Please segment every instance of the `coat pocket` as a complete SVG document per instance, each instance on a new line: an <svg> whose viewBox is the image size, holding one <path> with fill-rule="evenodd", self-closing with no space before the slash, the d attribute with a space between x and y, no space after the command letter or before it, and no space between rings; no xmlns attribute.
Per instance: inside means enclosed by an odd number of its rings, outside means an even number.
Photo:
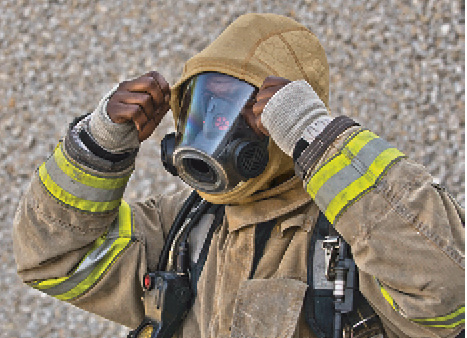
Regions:
<svg viewBox="0 0 467 338"><path fill-rule="evenodd" d="M242 282L239 289L234 309L231 331L231 338L289 338L293 336L297 325L305 294L308 285L298 280L288 279L253 279Z"/></svg>

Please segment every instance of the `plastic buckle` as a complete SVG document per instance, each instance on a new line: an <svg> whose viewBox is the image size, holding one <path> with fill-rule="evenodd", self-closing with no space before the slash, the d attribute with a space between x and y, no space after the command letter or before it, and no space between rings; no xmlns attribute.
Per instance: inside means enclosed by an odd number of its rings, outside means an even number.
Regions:
<svg viewBox="0 0 467 338"><path fill-rule="evenodd" d="M325 276L328 281L332 281L336 278L335 268L339 251L340 243L340 236L326 236L322 243L322 246L325 251Z"/></svg>

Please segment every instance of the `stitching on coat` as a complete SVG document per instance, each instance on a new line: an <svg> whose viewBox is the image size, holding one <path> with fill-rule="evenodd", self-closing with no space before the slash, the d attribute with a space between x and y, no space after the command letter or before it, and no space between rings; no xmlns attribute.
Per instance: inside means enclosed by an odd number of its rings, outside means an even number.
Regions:
<svg viewBox="0 0 467 338"><path fill-rule="evenodd" d="M80 226L75 225L68 222L66 222L47 213L42 209L40 203L33 198L31 202L32 204L32 208L35 209L36 214L41 216L45 219L50 223L56 224L62 228L69 230L71 229L77 231L83 235L94 233L99 233L106 229L104 228L94 229L84 228Z"/></svg>
<svg viewBox="0 0 467 338"><path fill-rule="evenodd" d="M156 212L158 217L159 223L161 226L164 237L164 241L165 241L168 234L164 234L165 230L163 225L161 211L162 209L160 205L161 201L161 198L159 198L158 201L154 201L154 204Z"/></svg>
<svg viewBox="0 0 467 338"><path fill-rule="evenodd" d="M391 189L387 181L383 179L379 183L374 191L380 193L383 198L388 202L394 211L403 219L414 226L415 229L437 247L452 260L456 263L463 269L465 269L465 259L451 246L446 243L443 239L433 232L427 224L419 220L417 216L411 212L407 206L401 202L402 198L401 198L394 203L395 197L391 192Z"/></svg>

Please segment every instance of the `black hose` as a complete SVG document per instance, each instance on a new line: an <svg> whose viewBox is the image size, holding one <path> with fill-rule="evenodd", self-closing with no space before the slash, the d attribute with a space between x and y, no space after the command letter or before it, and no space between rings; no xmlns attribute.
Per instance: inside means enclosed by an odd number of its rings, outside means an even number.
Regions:
<svg viewBox="0 0 467 338"><path fill-rule="evenodd" d="M176 247L177 255L173 257L177 260L173 262L177 272L186 272L188 265L188 236L193 228L194 226L198 225L200 219L213 204L203 200L193 212L193 215L190 214L191 218L189 222L180 237L180 240Z"/></svg>
<svg viewBox="0 0 467 338"><path fill-rule="evenodd" d="M183 223L186 217L193 206L200 198L196 191L193 191L190 195L186 200L178 213L175 219L165 240L163 248L160 255L158 264L157 271L163 271L166 269L168 256L170 251L171 244Z"/></svg>

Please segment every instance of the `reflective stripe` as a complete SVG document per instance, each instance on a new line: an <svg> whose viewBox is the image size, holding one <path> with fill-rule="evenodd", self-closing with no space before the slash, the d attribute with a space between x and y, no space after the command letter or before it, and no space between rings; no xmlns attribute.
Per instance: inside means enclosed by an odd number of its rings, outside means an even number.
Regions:
<svg viewBox="0 0 467 338"><path fill-rule="evenodd" d="M365 174L366 170L373 162L379 154L388 148L388 143L379 138L374 138L362 147L357 157L353 158L353 163L349 161L349 165L346 166L325 182L317 192L315 199L318 205L329 205L334 198L341 192L343 186L347 186ZM358 160L360 159L362 163Z"/></svg>
<svg viewBox="0 0 467 338"><path fill-rule="evenodd" d="M39 171L39 176L41 181L50 194L63 203L84 211L95 212L103 212L116 209L119 205L127 182L130 176L112 178L106 178L94 176L85 172L76 166L72 161L67 159L61 148L61 142L56 148L53 156L40 166Z"/></svg>
<svg viewBox="0 0 467 338"><path fill-rule="evenodd" d="M355 133L351 136L339 153L322 166L318 170L311 178L307 185L307 190L310 195L315 201L321 210L324 210L326 216L331 223L334 223L337 217L352 203L359 198L376 184L390 166L397 160L406 156L398 150L392 147L385 141L367 130L363 130Z"/></svg>
<svg viewBox="0 0 467 338"><path fill-rule="evenodd" d="M461 324L465 323L465 308L466 307L462 306L455 311L445 316L436 317L430 318L408 318L409 320L421 325L430 327L447 328L454 328ZM395 311L406 317L406 316L394 300L376 277L374 277L380 288L382 295Z"/></svg>
<svg viewBox="0 0 467 338"><path fill-rule="evenodd" d="M344 147L340 152L321 167L321 168L326 167L326 170L318 170L312 177L307 185L307 189L313 199L315 197L317 191L325 184L327 180L346 166L351 164L352 159L368 142L377 137L377 135L366 130L359 132L358 131L352 134ZM357 134L361 137L356 138Z"/></svg>
<svg viewBox="0 0 467 338"><path fill-rule="evenodd" d="M64 190L76 197L82 199L99 202L105 202L120 199L123 195L125 188L125 186L115 189L110 190L106 189L97 188L85 185L67 175L57 166L57 161L50 160L45 163L46 170L48 174L56 184L60 186Z"/></svg>
<svg viewBox="0 0 467 338"><path fill-rule="evenodd" d="M381 291L382 295L395 311L401 313L405 318L405 316L402 312L397 304L387 291L384 288L380 281L375 277L374 278L375 280L379 286Z"/></svg>
<svg viewBox="0 0 467 338"><path fill-rule="evenodd" d="M105 189L116 189L125 186L130 176L131 175L127 175L123 177L110 178L106 177L100 177L93 175L87 173L78 167L69 159L65 155L62 150L62 144L61 142L55 150L53 157L56 162L58 167L68 176L74 180L85 185L96 188Z"/></svg>
<svg viewBox="0 0 467 338"><path fill-rule="evenodd" d="M71 300L81 295L97 283L121 254L129 245L133 240L132 235L133 231L132 216L131 210L128 204L122 200L119 210L119 214L118 218L112 225L108 233L96 240L91 249L81 261L76 269L69 276L32 283L31 286L44 292L61 300Z"/></svg>
<svg viewBox="0 0 467 338"><path fill-rule="evenodd" d="M456 327L461 324L465 323L465 307L463 306L458 309L450 314L445 316L430 318L422 318L410 319L413 321L421 325L426 326L433 327L448 328L452 328Z"/></svg>

